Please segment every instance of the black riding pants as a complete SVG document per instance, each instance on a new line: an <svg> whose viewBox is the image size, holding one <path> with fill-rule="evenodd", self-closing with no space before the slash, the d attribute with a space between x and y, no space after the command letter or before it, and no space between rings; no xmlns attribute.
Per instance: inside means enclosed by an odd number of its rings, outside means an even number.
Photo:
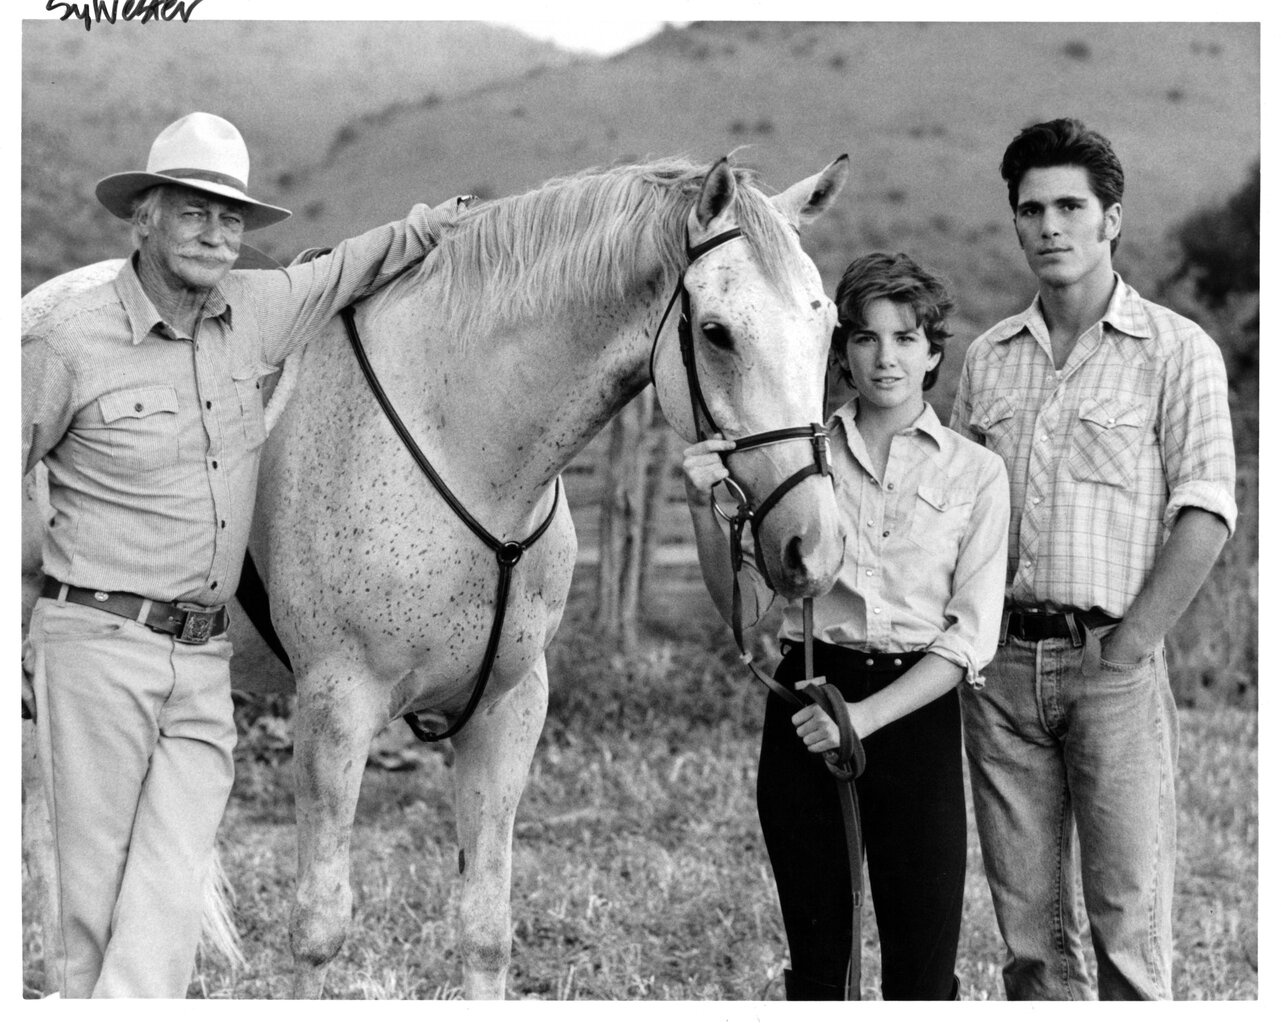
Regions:
<svg viewBox="0 0 1281 1023"><path fill-rule="evenodd" d="M874 733L863 742L867 767L857 783L871 892L881 944L882 996L886 999L947 999L951 997L964 891L966 860L966 819L961 762L961 729L957 691L953 691ZM790 951L793 974L806 990L830 989L839 999L850 951L852 899L845 842L836 785L821 756L807 752L790 719L795 710L771 693L767 702L757 785L758 812L776 883ZM837 687L848 701L859 700L889 685L922 655L901 654L901 666L883 654L868 668L868 654L815 642L815 672ZM789 686L804 677L803 648L788 645L775 677Z"/></svg>

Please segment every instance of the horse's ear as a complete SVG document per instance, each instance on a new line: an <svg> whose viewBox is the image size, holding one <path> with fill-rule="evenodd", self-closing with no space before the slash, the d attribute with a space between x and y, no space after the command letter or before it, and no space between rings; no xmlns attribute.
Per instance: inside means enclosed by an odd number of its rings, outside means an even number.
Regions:
<svg viewBox="0 0 1281 1023"><path fill-rule="evenodd" d="M849 156L843 154L817 174L798 182L771 200L791 224L797 225L810 222L826 211L833 203L845 184L849 173Z"/></svg>
<svg viewBox="0 0 1281 1023"><path fill-rule="evenodd" d="M699 196L694 208L694 219L699 229L706 229L711 222L728 208L732 202L737 188L735 177L726 157L722 157L713 166L705 177Z"/></svg>

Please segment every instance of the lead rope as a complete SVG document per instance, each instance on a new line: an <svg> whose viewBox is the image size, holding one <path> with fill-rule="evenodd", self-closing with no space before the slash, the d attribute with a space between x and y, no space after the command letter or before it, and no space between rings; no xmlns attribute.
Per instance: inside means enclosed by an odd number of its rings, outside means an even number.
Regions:
<svg viewBox="0 0 1281 1023"><path fill-rule="evenodd" d="M791 707L800 708L811 702L819 704L838 726L839 748L824 754L825 765L836 780L846 843L852 903L851 944L845 987L845 1000L861 1000L861 914L863 899L863 844L855 779L862 774L866 763L862 745L849 719L847 705L836 687L813 675L813 600L803 597L805 673L810 684L801 690L802 696L782 685L756 665L743 639L742 598L738 576L743 564L742 534L750 521L754 535L763 518L789 490L810 475L831 475L826 429L816 422L807 427L783 429L736 439L736 451L798 439L810 439L815 460L782 482L755 511L742 490L730 477L726 486L740 495L734 515L726 515L713 498L713 509L728 523L732 573L731 626L741 661L761 683ZM690 398L691 414L697 441L706 439L703 421L719 432L699 384L690 317L689 296L681 276L659 322L650 356L650 379L655 379L654 366L659 338L678 297L682 303L678 331ZM733 228L691 248L686 237L686 251L690 263L715 247L742 234ZM757 567L766 583L774 589L763 562ZM822 411L826 415L826 394Z"/></svg>

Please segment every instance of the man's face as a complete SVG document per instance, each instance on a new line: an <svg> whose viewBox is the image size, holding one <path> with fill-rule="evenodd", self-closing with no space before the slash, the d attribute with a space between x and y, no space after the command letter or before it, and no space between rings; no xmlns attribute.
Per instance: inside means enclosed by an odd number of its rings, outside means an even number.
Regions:
<svg viewBox="0 0 1281 1023"><path fill-rule="evenodd" d="M164 188L154 216L142 229L141 257L149 262L171 288L179 291L188 289L207 290L220 282L234 263L239 252L243 230L243 204L184 188Z"/></svg>
<svg viewBox="0 0 1281 1023"><path fill-rule="evenodd" d="M1029 266L1044 287L1067 287L1096 273L1111 273L1111 240L1120 232L1121 206L1117 203L1106 209L1090 188L1087 170L1074 164L1028 169L1020 183L1014 219L1017 234Z"/></svg>

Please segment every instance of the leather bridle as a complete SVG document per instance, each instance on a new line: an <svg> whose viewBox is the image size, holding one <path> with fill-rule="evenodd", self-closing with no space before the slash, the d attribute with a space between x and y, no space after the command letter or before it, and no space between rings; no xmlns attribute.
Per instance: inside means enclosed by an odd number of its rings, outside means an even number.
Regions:
<svg viewBox="0 0 1281 1023"><path fill-rule="evenodd" d="M734 438L735 447L731 454L766 446L797 441L806 441L812 445L813 460L781 482L758 506L753 507L744 490L731 476L722 482L735 500L736 508L733 514L727 513L714 501L715 510L731 525L732 543L737 551L736 561L741 564L741 538L744 527L750 523L756 538L766 515L796 486L813 475L831 476L827 430L820 422L812 422L808 426L783 428ZM712 434L723 433L708 406L700 384L690 311L690 298L682 274L664 312L654 337L650 358L651 380L663 328L677 300L681 305L678 329L680 349L690 397L691 415L697 440L702 441ZM692 247L686 237L687 268L702 256L724 244L741 236L741 229L733 228ZM768 583L769 577L762 563L760 568Z"/></svg>

